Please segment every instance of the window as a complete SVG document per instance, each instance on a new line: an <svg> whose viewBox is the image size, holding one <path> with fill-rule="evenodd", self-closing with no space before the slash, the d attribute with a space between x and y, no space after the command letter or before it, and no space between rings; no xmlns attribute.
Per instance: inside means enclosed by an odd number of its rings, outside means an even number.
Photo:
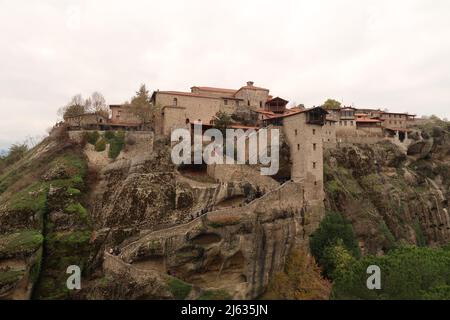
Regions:
<svg viewBox="0 0 450 320"><path fill-rule="evenodd" d="M298 130L296 128L295 130L295 136L299 135L298 134Z"/></svg>
<svg viewBox="0 0 450 320"><path fill-rule="evenodd" d="M297 144L297 150L300 151L300 144Z"/></svg>
<svg viewBox="0 0 450 320"><path fill-rule="evenodd" d="M313 162L313 169L316 169L316 162Z"/></svg>
<svg viewBox="0 0 450 320"><path fill-rule="evenodd" d="M179 99L175 98L173 100L173 106L177 106L178 104L178 100Z"/></svg>
<svg viewBox="0 0 450 320"><path fill-rule="evenodd" d="M263 106L263 102L260 101L260 108L264 107Z"/></svg>
<svg viewBox="0 0 450 320"><path fill-rule="evenodd" d="M224 105L228 105L228 100L226 98L224 101Z"/></svg>
<svg viewBox="0 0 450 320"><path fill-rule="evenodd" d="M250 100L247 101L248 106L250 106Z"/></svg>
<svg viewBox="0 0 450 320"><path fill-rule="evenodd" d="M317 147L316 143L313 143L313 149L315 152Z"/></svg>
<svg viewBox="0 0 450 320"><path fill-rule="evenodd" d="M312 129L314 130L312 131L314 136L316 133L316 129Z"/></svg>

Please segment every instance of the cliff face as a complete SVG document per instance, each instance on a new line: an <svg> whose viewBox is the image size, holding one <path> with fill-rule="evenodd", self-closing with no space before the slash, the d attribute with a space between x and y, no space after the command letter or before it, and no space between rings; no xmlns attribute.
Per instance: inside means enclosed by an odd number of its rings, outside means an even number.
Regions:
<svg viewBox="0 0 450 320"><path fill-rule="evenodd" d="M61 133L55 132L19 162L2 174L0 180L0 298L12 299L23 298L170 299L255 298L263 294L274 274L282 269L293 246L307 248L309 236L314 232L323 216L323 207L310 207L300 185L290 182L281 185L269 177L262 178L256 169L210 168L210 174L178 171L171 163L167 141L141 136L134 145L127 145L115 160L108 159L108 151L96 152L91 145L81 146ZM450 242L450 224L448 212L448 201L450 193L450 138L447 130L430 128L418 136L405 155L396 145L385 142L374 145L355 145L327 151L325 155L325 174L326 208L330 211L339 211L352 222L363 252L380 254L400 243L436 246ZM83 268L82 291L70 293L65 287L66 267L75 264Z"/></svg>
<svg viewBox="0 0 450 320"><path fill-rule="evenodd" d="M101 247L93 264L101 273L101 277L89 281L87 286L76 298L117 299L146 298L180 298L179 289L184 293L181 298L255 298L263 293L274 273L281 270L293 245L307 246L308 237L318 224L320 216L298 195L303 194L301 185L290 183L281 186L273 179L261 176L258 170L250 168L235 172L227 167L216 167L213 174L218 180L211 179L205 173L195 176L183 176L170 164L169 149L162 141L156 141L152 153L144 157L116 161L102 169L91 196L93 220L95 224L95 236Z"/></svg>
<svg viewBox="0 0 450 320"><path fill-rule="evenodd" d="M450 192L450 140L448 131L436 129L433 136L423 132L424 140L420 136L409 148L407 156L398 147L388 142L382 142L375 145L355 145L327 152L325 159L325 186L327 197L326 205L328 210L340 212L352 222L363 253L380 254L400 243L435 246L443 245L450 241L450 224L448 202Z"/></svg>

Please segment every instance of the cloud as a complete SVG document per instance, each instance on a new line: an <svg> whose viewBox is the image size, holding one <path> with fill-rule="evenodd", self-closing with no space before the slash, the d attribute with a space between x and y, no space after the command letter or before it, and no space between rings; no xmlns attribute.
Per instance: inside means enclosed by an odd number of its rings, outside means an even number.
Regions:
<svg viewBox="0 0 450 320"><path fill-rule="evenodd" d="M420 114L434 114L450 118L450 43L447 39L450 33L449 2L444 0L353 1L349 0L289 1L143 1L82 1L50 0L46 1L0 0L0 27L2 31L0 46L0 104L3 112L8 111L0 123L0 148L31 135L41 134L56 121L56 110L78 92L87 95L96 90L101 91L110 103L120 103L130 98L141 82L153 89L187 90L191 85L205 85L237 88L248 80L271 89L273 93L305 105L317 105L330 97L363 107L380 107Z"/></svg>

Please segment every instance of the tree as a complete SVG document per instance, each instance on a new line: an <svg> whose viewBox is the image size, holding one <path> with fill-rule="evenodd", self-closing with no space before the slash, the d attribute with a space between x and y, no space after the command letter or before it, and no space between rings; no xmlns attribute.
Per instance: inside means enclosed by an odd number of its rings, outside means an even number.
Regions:
<svg viewBox="0 0 450 320"><path fill-rule="evenodd" d="M324 102L323 107L324 108L328 110L333 110L341 108L341 103L338 101L333 99L329 99Z"/></svg>
<svg viewBox="0 0 450 320"><path fill-rule="evenodd" d="M360 252L359 247L351 224L341 215L337 213L331 213L327 215L311 238L310 244L311 252L318 262L320 266L324 269L324 274L329 277L332 277L336 263L328 260L334 256L327 252L327 248L339 245L347 250L353 257L360 257Z"/></svg>
<svg viewBox="0 0 450 320"><path fill-rule="evenodd" d="M109 116L109 110L104 97L102 94L96 91L97 92L92 93L91 98L91 109L97 114L104 116L106 118L110 117Z"/></svg>
<svg viewBox="0 0 450 320"><path fill-rule="evenodd" d="M69 103L65 106L61 108L58 112L65 119L66 119L70 117L76 117L81 115L87 112L86 103L87 102L83 100L82 94L78 94L78 95L73 96Z"/></svg>
<svg viewBox="0 0 450 320"><path fill-rule="evenodd" d="M28 150L28 146L24 143L19 143L21 144L14 144L10 147L7 155L4 159L4 161L6 165L10 165L15 163L24 157L24 156Z"/></svg>
<svg viewBox="0 0 450 320"><path fill-rule="evenodd" d="M149 92L146 88L145 84L142 84L140 88L136 93L136 94L132 99L130 105L130 109L133 114L144 123L151 123L154 117L152 116L154 115L152 111L150 99Z"/></svg>
<svg viewBox="0 0 450 320"><path fill-rule="evenodd" d="M330 297L331 285L326 279L322 278L320 269L313 258L303 250L295 249L288 258L285 267L283 271L275 274L263 299L301 300L326 300Z"/></svg>
<svg viewBox="0 0 450 320"><path fill-rule="evenodd" d="M220 111L216 113L214 121L214 127L218 129L225 135L225 130L230 126L232 122L232 118L231 117L228 113L221 111Z"/></svg>
<svg viewBox="0 0 450 320"><path fill-rule="evenodd" d="M358 260L354 259L342 270L336 272L333 289L333 298L337 299L354 300L372 300L376 299L389 300L422 300L426 299L439 300L450 300L450 250L446 248L441 249L410 247L400 247L383 256L366 256ZM369 290L366 285L368 276L367 267L375 265L382 269L381 280L381 290Z"/></svg>

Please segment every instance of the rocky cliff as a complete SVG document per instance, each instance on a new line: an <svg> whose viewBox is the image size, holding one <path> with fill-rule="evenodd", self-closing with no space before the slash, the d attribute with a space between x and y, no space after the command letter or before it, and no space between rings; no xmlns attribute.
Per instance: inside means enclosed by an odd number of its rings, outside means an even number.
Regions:
<svg viewBox="0 0 450 320"><path fill-rule="evenodd" d="M326 206L329 211L340 212L352 222L363 253L380 254L401 243L423 246L438 246L450 242L450 226L448 202L450 193L450 136L448 131L439 127L433 127L430 134L425 128L410 146L406 155L395 145L387 141L372 145L354 145L328 151L325 158L325 186L327 197Z"/></svg>
<svg viewBox="0 0 450 320"><path fill-rule="evenodd" d="M0 174L0 299L212 299L235 298L249 299L261 296L275 273L281 271L288 256L294 246L307 248L309 237L317 227L323 215L323 207L311 207L303 197L302 186L289 181L283 184L268 177L261 177L258 171L251 168L177 168L171 164L168 141L154 137L150 132L123 137L124 145L113 158L109 157L110 144L102 151L87 142L83 133L71 133L70 139L61 127L17 163ZM436 246L450 242L450 224L448 210L450 190L450 140L447 126L421 128L407 152L387 141L372 145L349 145L326 151L324 172L327 210L340 212L352 222L363 253L381 254L401 243ZM73 292L65 287L66 269L68 265L79 265L83 271L82 291Z"/></svg>

